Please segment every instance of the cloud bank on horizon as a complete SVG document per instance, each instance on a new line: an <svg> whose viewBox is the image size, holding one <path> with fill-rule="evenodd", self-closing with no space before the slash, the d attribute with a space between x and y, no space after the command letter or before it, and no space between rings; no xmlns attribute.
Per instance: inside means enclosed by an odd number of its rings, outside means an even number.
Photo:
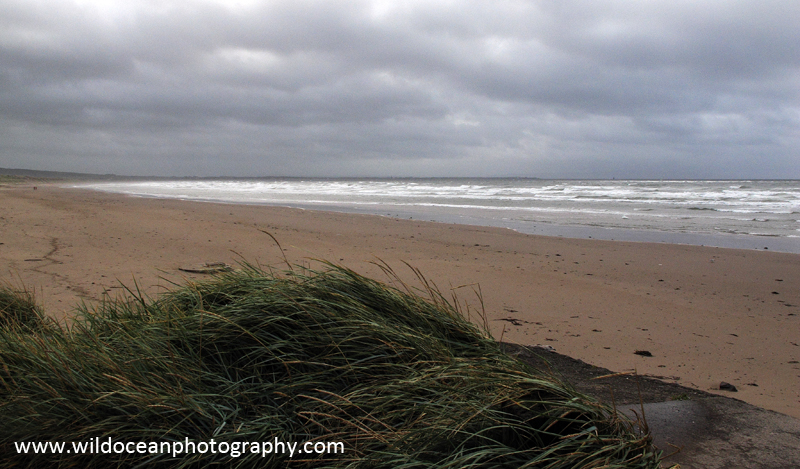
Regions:
<svg viewBox="0 0 800 469"><path fill-rule="evenodd" d="M560 178L800 178L800 3L782 0L737 1L553 0L442 1L194 0L6 0L0 4L0 167L138 175L323 176L516 176Z"/></svg>

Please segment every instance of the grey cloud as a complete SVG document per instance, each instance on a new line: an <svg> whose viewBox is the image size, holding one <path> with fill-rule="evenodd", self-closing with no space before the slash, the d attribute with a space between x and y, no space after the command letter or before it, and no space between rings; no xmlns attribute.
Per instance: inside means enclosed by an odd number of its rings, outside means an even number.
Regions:
<svg viewBox="0 0 800 469"><path fill-rule="evenodd" d="M552 177L747 177L800 176L800 163L789 156L798 153L800 36L793 23L800 11L792 2L661 2L564 0L558 1L436 2L210 1L6 2L0 6L0 166L144 174L252 174L255 168L271 168L281 174L361 174L394 171L399 175L518 175Z"/></svg>

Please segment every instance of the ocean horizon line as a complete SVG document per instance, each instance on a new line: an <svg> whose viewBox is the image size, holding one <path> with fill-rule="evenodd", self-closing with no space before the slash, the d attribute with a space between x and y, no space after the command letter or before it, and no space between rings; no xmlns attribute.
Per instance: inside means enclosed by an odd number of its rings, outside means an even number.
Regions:
<svg viewBox="0 0 800 469"><path fill-rule="evenodd" d="M0 168L0 175L17 175L50 178L80 178L154 180L160 181L169 180L242 180L299 179L322 180L408 180L412 179L427 180L462 179L513 180L568 181L628 181L685 182L766 181L800 181L800 178L744 178L692 177L649 177L645 178L609 177L581 178L534 176L407 176L382 176L360 175L334 176L300 175L270 175L248 176L224 175L133 175L110 173L90 173L70 171L24 169L20 168Z"/></svg>

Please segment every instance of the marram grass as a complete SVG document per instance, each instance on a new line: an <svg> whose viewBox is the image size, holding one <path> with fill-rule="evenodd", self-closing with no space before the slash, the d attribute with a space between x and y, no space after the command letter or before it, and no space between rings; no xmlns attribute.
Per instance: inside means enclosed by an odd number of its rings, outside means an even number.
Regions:
<svg viewBox="0 0 800 469"><path fill-rule="evenodd" d="M24 289L16 289L9 284L0 283L0 330L37 329L44 327L49 322L39 307L35 304L32 293Z"/></svg>
<svg viewBox="0 0 800 469"><path fill-rule="evenodd" d="M421 292L394 281L393 287L332 264L321 271L300 270L277 273L246 265L239 271L221 274L208 281L180 286L152 301L137 294L92 308L79 306L76 320L67 328L46 320L29 296L5 289L0 296L0 467L186 467L479 468L657 468L659 457L648 436L634 432L629 421L566 384L503 353L489 334L464 318L457 299L447 300L424 281ZM345 454L248 453L233 457L229 453L161 454L17 454L15 443L24 442L68 442L105 441L118 442L182 442L186 440L226 442L343 442Z"/></svg>

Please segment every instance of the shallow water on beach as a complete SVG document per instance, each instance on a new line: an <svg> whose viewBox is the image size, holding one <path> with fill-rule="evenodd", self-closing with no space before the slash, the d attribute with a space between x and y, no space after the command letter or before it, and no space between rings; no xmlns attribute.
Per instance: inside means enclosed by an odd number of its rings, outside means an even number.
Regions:
<svg viewBox="0 0 800 469"><path fill-rule="evenodd" d="M649 241L800 252L800 180L744 181L547 180L516 178L346 179L284 178L258 179L193 179L88 183L73 186L132 195L234 203L278 205L324 210L343 211L456 223L505 227L528 233L570 237Z"/></svg>

